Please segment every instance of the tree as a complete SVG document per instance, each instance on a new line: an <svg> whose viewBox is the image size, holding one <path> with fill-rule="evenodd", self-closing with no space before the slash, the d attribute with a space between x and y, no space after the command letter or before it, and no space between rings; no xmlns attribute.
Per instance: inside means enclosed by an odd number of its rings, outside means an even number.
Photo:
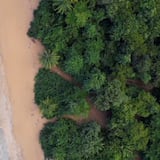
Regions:
<svg viewBox="0 0 160 160"><path fill-rule="evenodd" d="M134 153L137 151L145 151L147 147L147 145L149 141L149 131L147 127L146 129L143 123L139 123L133 120L131 123L131 121L127 123L119 121L115 122L113 119L111 123L112 124L110 129L111 129L108 136L109 139L107 143L108 144L106 150L110 159L125 160L133 159L134 157Z"/></svg>
<svg viewBox="0 0 160 160"><path fill-rule="evenodd" d="M40 109L44 117L48 119L52 118L58 115L57 111L58 109L58 105L54 103L55 102L51 99L47 98L48 99L43 100L40 105Z"/></svg>
<svg viewBox="0 0 160 160"><path fill-rule="evenodd" d="M86 92L85 92L79 88L74 86L70 83L62 79L62 78L48 70L44 69L40 69L35 79L36 80L35 85L34 92L35 90L35 102L39 105L42 112L44 116L48 118L52 118L56 115L57 116L61 116L65 114L69 115L71 114L85 117L88 116L88 115L90 108L89 104L86 101Z"/></svg>
<svg viewBox="0 0 160 160"><path fill-rule="evenodd" d="M103 37L97 37L93 39L89 39L87 42L86 49L86 57L85 59L90 66L90 64L93 65L99 66L100 64L101 55L101 51L102 51L104 47L104 43L101 38Z"/></svg>
<svg viewBox="0 0 160 160"><path fill-rule="evenodd" d="M138 97L132 100L135 101L131 104L133 104L133 109L134 107L137 111L137 114L143 117L150 117L148 116L153 115L159 111L159 105L156 101L156 100L151 94L144 91L142 91L136 96Z"/></svg>
<svg viewBox="0 0 160 160"><path fill-rule="evenodd" d="M105 86L101 87L97 92L97 95L95 99L95 103L97 107L98 108L103 111L105 111L109 109L113 109L120 106L121 104L126 102L127 100L127 95L126 97L125 93L123 89L123 86L121 82L118 80L116 79L111 82L108 82Z"/></svg>
<svg viewBox="0 0 160 160"><path fill-rule="evenodd" d="M49 123L45 125L45 126L42 130L40 134L40 140L43 150L44 150L45 158L52 158L56 159L65 160L65 159L67 155L67 148L70 143L71 138L70 140L72 133L74 136L74 134L76 135L77 126L71 121L62 119L54 124L53 123Z"/></svg>
<svg viewBox="0 0 160 160"><path fill-rule="evenodd" d="M75 54L70 56L68 60L66 60L65 67L66 72L72 75L78 75L83 68L84 62L83 57L81 55L75 53Z"/></svg>
<svg viewBox="0 0 160 160"><path fill-rule="evenodd" d="M139 74L139 78L146 84L151 80L150 70L151 66L151 59L147 56L149 55L144 55L146 56L136 56L136 61L132 60L134 61L132 62L135 67L135 68ZM138 60L139 58L139 62ZM136 62L136 66L135 64Z"/></svg>
<svg viewBox="0 0 160 160"><path fill-rule="evenodd" d="M84 89L88 91L88 92L96 90L99 90L104 84L106 80L106 77L104 73L97 69L95 69L93 68L91 72L87 75L85 77L83 81Z"/></svg>
<svg viewBox="0 0 160 160"><path fill-rule="evenodd" d="M153 83L155 87L159 87L160 85L160 77L159 79L160 75L160 64L158 63L160 59L160 56L158 55L154 57L152 61L152 67L151 65L152 75L152 83ZM158 50L157 51L158 53Z"/></svg>
<svg viewBox="0 0 160 160"><path fill-rule="evenodd" d="M102 138L100 135L100 126L97 124L93 122L84 125L78 126L72 121L71 120L67 120L61 119L53 124L51 123L45 125L44 129L42 129L40 136L42 147L44 151L45 155L46 158L50 158L63 160L75 160L75 159L79 160L83 159L87 159L91 156L98 154L101 151L103 147Z"/></svg>
<svg viewBox="0 0 160 160"><path fill-rule="evenodd" d="M86 92L78 88L75 88L75 91L71 94L68 96L68 100L67 97L65 101L64 99L64 103L66 104L66 109L65 113L68 114L77 115L83 117L88 117L89 112L90 110L90 106L86 100L87 95Z"/></svg>
<svg viewBox="0 0 160 160"><path fill-rule="evenodd" d="M48 51L49 52L45 51L40 58L40 60L42 64L46 69L50 69L58 64L58 63L60 56L59 56L56 54L52 52Z"/></svg>
<svg viewBox="0 0 160 160"><path fill-rule="evenodd" d="M53 5L56 9L57 12L61 14L67 13L66 12L71 10L72 8L72 3L75 1L69 0L55 0L54 2L53 0Z"/></svg>
<svg viewBox="0 0 160 160"><path fill-rule="evenodd" d="M87 1L78 1L80 2L76 3L72 11L67 13L66 16L67 14L66 19L66 23L69 25L76 27L84 27L88 21L89 19L92 15L91 16L91 11L89 10L87 5Z"/></svg>
<svg viewBox="0 0 160 160"><path fill-rule="evenodd" d="M160 139L159 135L160 129L160 112L156 113L158 114L155 114L151 122L150 129L150 142L146 151L145 152L145 156L146 160L150 160L159 159L160 157L160 152L159 143Z"/></svg>

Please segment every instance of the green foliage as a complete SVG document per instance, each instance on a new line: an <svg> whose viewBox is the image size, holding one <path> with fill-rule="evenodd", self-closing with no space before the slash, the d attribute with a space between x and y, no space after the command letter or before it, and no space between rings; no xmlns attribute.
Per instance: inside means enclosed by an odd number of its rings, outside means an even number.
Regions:
<svg viewBox="0 0 160 160"><path fill-rule="evenodd" d="M72 8L72 1L70 0L54 0L53 2L53 6L56 7L56 11L59 13L63 14L66 13L66 12L71 10Z"/></svg>
<svg viewBox="0 0 160 160"><path fill-rule="evenodd" d="M44 150L45 158L54 158L63 160L66 157L67 153L67 149L66 151L67 146L70 141L70 134L74 134L76 130L77 127L76 126L73 122L69 121L61 120L54 124L50 123L46 124L44 129L41 131L40 135L40 139L43 150Z"/></svg>
<svg viewBox="0 0 160 160"><path fill-rule="evenodd" d="M40 39L43 37L47 37L46 36L50 27L53 22L54 22L55 18L52 17L52 13L50 12L52 9L52 0L48 0L44 1L41 1L39 7L39 9L35 11L34 10L34 15L36 18L31 23L31 27L28 32L28 35L35 38Z"/></svg>
<svg viewBox="0 0 160 160"><path fill-rule="evenodd" d="M159 112L159 105L157 103L155 98L149 93L147 93L143 91L144 92L140 92L137 98L132 100L134 101L133 103L133 107L137 110L137 114L138 114L144 117L149 117L147 116L152 115L158 112Z"/></svg>
<svg viewBox="0 0 160 160"><path fill-rule="evenodd" d="M72 57L71 55L71 58L68 59L65 64L65 68L66 72L74 75L79 74L83 67L84 61L82 56L75 53Z"/></svg>
<svg viewBox="0 0 160 160"><path fill-rule="evenodd" d="M84 27L88 21L88 20L91 16L91 12L88 8L87 6L87 2L83 1L79 1L79 3L76 3L72 11L67 13L66 19L66 23L69 25L76 27Z"/></svg>
<svg viewBox="0 0 160 160"><path fill-rule="evenodd" d="M65 110L66 114L80 115L78 116L86 117L88 116L90 109L90 107L86 100L86 94L85 92L80 90L81 89L77 89L74 91L75 93L70 95L68 99L67 98L66 103L68 103L66 107L70 108L68 110L68 112L66 111ZM64 109L62 109L62 112L64 112Z"/></svg>
<svg viewBox="0 0 160 160"><path fill-rule="evenodd" d="M41 131L40 138L43 150L44 150L45 156L47 158L52 158L58 160L73 160L77 159L78 160L84 159L88 159L90 156L98 154L102 149L103 147L102 138L100 135L100 126L97 124L93 122L80 126L78 126L73 122L69 120L64 120L62 119L57 122L53 124L52 123L46 124L44 129Z"/></svg>
<svg viewBox="0 0 160 160"><path fill-rule="evenodd" d="M103 111L107 110L111 108L118 107L123 103L125 103L127 100L127 95L126 97L125 93L123 89L123 86L121 82L118 80L116 79L111 82L109 82L103 87L101 87L97 94L96 102L95 102L98 108Z"/></svg>
<svg viewBox="0 0 160 160"><path fill-rule="evenodd" d="M94 39L91 39L87 41L86 52L87 57L86 57L88 65L89 64L93 64L91 65L95 64L93 65L98 65L100 64L100 60L101 56L100 58L100 53L103 49L104 48L104 44L102 40L98 38Z"/></svg>
<svg viewBox="0 0 160 160"><path fill-rule="evenodd" d="M50 118L51 118L56 115L71 114L73 114L86 117L89 113L90 107L86 101L86 93L80 89L75 87L74 86L57 75L52 73L49 71L44 69L40 69L35 79L36 80L35 87L35 102L39 105L41 110L45 117Z"/></svg>
<svg viewBox="0 0 160 160"><path fill-rule="evenodd" d="M35 90L35 102L39 105L43 115L47 118L69 114L87 116L90 108L85 100L88 93L98 108L103 111L110 110L112 115L107 132L103 136L104 144L101 143L101 139L98 135L100 132L99 126L92 124L87 124L83 126L77 126L71 122L60 121L53 125L49 124L41 133L42 146L45 152L46 157L61 160L82 160L129 160L134 159L134 152L141 151L145 154L146 159L151 160L160 159L158 146L159 142L158 132L159 134L159 120L158 116L160 107L150 93L147 93L139 89L126 85L127 79L135 79L143 81L145 85L152 83L155 87L160 87L160 67L159 62L160 58L159 54L160 50L160 0L124 0L118 1L114 0L110 1L104 0L41 0L38 10L34 12L35 18L28 32L29 36L39 39L45 47L46 51L40 58L43 65L46 69L50 69L57 64L66 72L70 74L82 85L82 89L74 86L47 70L41 69L36 77Z"/></svg>
<svg viewBox="0 0 160 160"><path fill-rule="evenodd" d="M59 63L58 62L58 61L60 57L56 54L52 52L48 52L46 51L41 55L40 60L42 64L46 69L50 69Z"/></svg>
<svg viewBox="0 0 160 160"><path fill-rule="evenodd" d="M105 152L109 160L110 159L127 160L134 159L134 154L136 151L140 151L144 152L146 151L148 157L152 155L151 153L153 148L157 145L158 145L156 141L156 144L155 141L159 139L157 138L154 142L150 142L154 140L153 139L152 137L154 130L159 130L157 129L153 129L153 133L151 128L149 128L154 126L153 124L155 121L151 124L150 123L150 119L156 115L156 113L159 113L160 107L160 106L150 94L143 91L135 90L133 87L128 93L127 91L127 96L129 96L129 99L124 103L123 103L119 106L112 107L112 117L110 121L109 132L107 136L106 144L106 148ZM155 153L155 157L159 156L157 150ZM136 116L139 115L139 118ZM149 149L147 148L150 147Z"/></svg>
<svg viewBox="0 0 160 160"><path fill-rule="evenodd" d="M142 123L132 122L133 123L123 124L123 126L118 127L118 122L116 127L114 124L111 128L112 130L110 131L109 138L113 140L112 141L108 141L106 151L109 158L109 159L124 160L129 160L134 158L134 152L138 150L145 150L149 140L149 132L147 128L146 129Z"/></svg>
<svg viewBox="0 0 160 160"><path fill-rule="evenodd" d="M151 67L152 73L152 81L155 87L159 87L160 85L160 66L159 59L160 61L160 56L159 55L157 56L153 59L153 63Z"/></svg>
<svg viewBox="0 0 160 160"><path fill-rule="evenodd" d="M48 98L52 98L53 94L54 94L53 92L54 90L53 85L54 83L58 82L56 81L53 83L54 77L49 70L42 69L41 68L35 78L35 84L34 89L35 95L34 99L35 97L35 103L38 105L40 105L41 101L43 101Z"/></svg>
<svg viewBox="0 0 160 160"><path fill-rule="evenodd" d="M55 102L51 99L47 98L47 99L42 101L40 105L40 109L44 117L46 117L48 119L52 118L58 115L57 114L58 105L54 103Z"/></svg>
<svg viewBox="0 0 160 160"><path fill-rule="evenodd" d="M160 139L159 135L160 131L160 112L157 112L159 113L155 114L151 122L150 135L150 142L147 150L146 151L146 152L145 156L146 160L152 160L159 159L160 157L160 150L159 145Z"/></svg>
<svg viewBox="0 0 160 160"><path fill-rule="evenodd" d="M126 82L126 79L135 78L135 74L133 70L134 69L129 66L119 65L117 65L114 74L113 72L113 76L118 78L118 79L122 81L120 82L124 82L122 83Z"/></svg>
<svg viewBox="0 0 160 160"><path fill-rule="evenodd" d="M151 79L150 71L151 65L151 59L147 56L141 56L136 58L140 59L139 60L138 63L136 59L136 62L133 61L133 63L136 63L137 63L137 64L135 68L139 74L139 78L145 83L147 84Z"/></svg>
<svg viewBox="0 0 160 160"><path fill-rule="evenodd" d="M158 55L159 49L158 44L155 45L155 41L159 36L160 10L159 12L160 5L159 1L155 1L151 0L147 1L136 1L132 2L128 0L125 0L120 3L116 2L108 2L92 0L82 1L84 0L59 0L53 1L51 0L41 1L41 2L37 11L35 11L35 20L31 23L31 27L29 31L29 35L41 40L45 47L61 56L60 63L64 68L67 66L67 71L74 75L79 74L80 70L82 71L94 66L104 68L109 65L109 70L117 69L119 73L125 68L133 67L132 71L135 77L140 79L146 83L152 81L156 84L159 83L157 68L156 71L153 59ZM77 44L79 43L84 46L84 50L77 50L76 57L74 54L70 55L69 53L73 43ZM120 69L118 64L123 65L123 68ZM127 76L128 71L122 72ZM103 66L100 66L103 61ZM157 79L153 80L155 76ZM123 77L127 78L128 76Z"/></svg>
<svg viewBox="0 0 160 160"><path fill-rule="evenodd" d="M103 74L100 70L94 69L86 76L86 77L84 81L84 86L85 90L89 91L93 90L97 90L101 88L105 82L106 78L104 72Z"/></svg>
<svg viewBox="0 0 160 160"><path fill-rule="evenodd" d="M103 146L102 142L102 138L100 137L100 133L101 129L100 126L95 123L91 123L84 125L81 135L81 138L84 140L81 142L85 144L86 142L90 145L86 145L84 149L85 151L84 156L88 157L95 154L98 154L101 149L102 151Z"/></svg>

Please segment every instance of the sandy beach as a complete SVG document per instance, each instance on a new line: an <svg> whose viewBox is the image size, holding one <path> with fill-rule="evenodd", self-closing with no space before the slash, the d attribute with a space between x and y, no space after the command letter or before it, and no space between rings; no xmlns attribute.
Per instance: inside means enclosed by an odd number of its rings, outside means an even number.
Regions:
<svg viewBox="0 0 160 160"><path fill-rule="evenodd" d="M11 100L11 116L14 120L10 119L13 125L13 137L15 138L15 142L17 146L18 152L20 149L23 159L24 160L44 160L43 153L40 146L39 141L39 132L44 124L45 120L41 118L38 108L34 103L34 92L33 94L34 79L35 75L38 70L39 66L38 55L42 52L43 48L38 41L33 42L26 34L30 24L30 22L33 18L33 10L37 7L39 0L1 0L0 3L0 53L3 63L8 91L9 94L4 97L8 97L8 101ZM11 160L21 160L21 158L13 157L12 156ZM12 149L13 151L17 149ZM11 152L11 149L8 150Z"/></svg>
<svg viewBox="0 0 160 160"><path fill-rule="evenodd" d="M6 81L6 77L2 61L2 57L0 55L0 160L5 160L14 159L21 160L22 158L21 152L20 148L16 142L15 139L13 132L12 119L11 104L10 102L8 89Z"/></svg>

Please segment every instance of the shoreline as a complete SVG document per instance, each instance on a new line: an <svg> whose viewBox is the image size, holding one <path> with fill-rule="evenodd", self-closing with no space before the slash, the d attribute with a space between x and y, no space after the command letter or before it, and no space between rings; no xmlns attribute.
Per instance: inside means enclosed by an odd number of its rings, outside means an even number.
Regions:
<svg viewBox="0 0 160 160"><path fill-rule="evenodd" d="M4 67L2 63L2 59L0 55L0 83L1 87L0 94L0 135L1 139L0 148L0 159L8 160L9 159L17 160L21 160L23 159L21 153L20 146L16 143L15 138L13 132L13 128L12 117L13 119L11 104L8 89L7 85L6 76L4 71Z"/></svg>
<svg viewBox="0 0 160 160"><path fill-rule="evenodd" d="M33 18L33 10L38 6L39 0L27 0L29 1L15 0L14 2L11 0L1 0L0 11L1 26L0 31L0 58L2 58L2 64L4 68L5 81L7 85L7 88L4 88L6 93L5 99L7 98L5 105L5 107L9 105L11 109L6 109L11 113L7 113L12 119L8 121L14 125L8 127L4 133L6 135L10 132L14 134L11 134L13 141L17 141L13 144L17 147L10 149L8 145L9 152L12 152L12 150L16 150L17 153L12 153L19 156L11 159L14 160L44 160L43 152L39 143L39 133L43 126L46 120L42 118L40 112L38 108L34 103L34 94L33 90L34 84L34 78L40 66L39 61L39 54L43 51L43 47L41 45L38 41L33 42L26 34L28 30L30 23ZM10 144L9 137L7 137L5 142ZM20 151L21 150L22 154L20 158ZM7 128L7 125L3 126Z"/></svg>

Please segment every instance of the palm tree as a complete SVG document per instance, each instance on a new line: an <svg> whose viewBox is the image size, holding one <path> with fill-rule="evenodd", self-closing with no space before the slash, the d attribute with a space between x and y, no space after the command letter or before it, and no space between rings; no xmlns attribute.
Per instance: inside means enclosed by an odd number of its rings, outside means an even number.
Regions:
<svg viewBox="0 0 160 160"><path fill-rule="evenodd" d="M57 66L60 58L60 56L55 53L50 51L49 49L48 51L46 51L41 55L40 60L44 68L48 69L62 77L64 79L70 82L75 83L74 81L75 81L70 75L64 72ZM77 86L77 83L76 84Z"/></svg>
<svg viewBox="0 0 160 160"><path fill-rule="evenodd" d="M55 66L58 65L58 63L60 56L57 55L57 54L50 51L45 51L43 55L42 53L42 57L41 55L40 60L42 64L44 67L44 68L49 69L53 69L51 68Z"/></svg>
<svg viewBox="0 0 160 160"><path fill-rule="evenodd" d="M53 2L53 6L55 6L57 12L61 14L63 14L67 12L67 11L72 9L72 3L74 3L70 0L54 0Z"/></svg>
<svg viewBox="0 0 160 160"><path fill-rule="evenodd" d="M52 99L48 98L44 100L43 100L40 105L40 109L43 114L45 118L50 119L55 117L56 115L57 117L57 112L58 106Z"/></svg>

